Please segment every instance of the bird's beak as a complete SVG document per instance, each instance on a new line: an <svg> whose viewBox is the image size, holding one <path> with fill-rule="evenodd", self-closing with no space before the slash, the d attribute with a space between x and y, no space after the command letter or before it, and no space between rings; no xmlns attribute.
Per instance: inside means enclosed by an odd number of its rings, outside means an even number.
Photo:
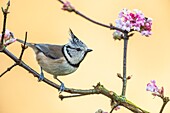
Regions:
<svg viewBox="0 0 170 113"><path fill-rule="evenodd" d="M87 49L87 53L88 52L94 51L91 49Z"/></svg>

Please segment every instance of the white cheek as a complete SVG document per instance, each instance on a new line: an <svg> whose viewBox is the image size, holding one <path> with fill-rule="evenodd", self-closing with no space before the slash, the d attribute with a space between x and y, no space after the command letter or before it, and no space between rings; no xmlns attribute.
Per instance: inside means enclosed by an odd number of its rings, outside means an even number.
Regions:
<svg viewBox="0 0 170 113"><path fill-rule="evenodd" d="M70 56L66 51L65 55L68 60L70 60Z"/></svg>

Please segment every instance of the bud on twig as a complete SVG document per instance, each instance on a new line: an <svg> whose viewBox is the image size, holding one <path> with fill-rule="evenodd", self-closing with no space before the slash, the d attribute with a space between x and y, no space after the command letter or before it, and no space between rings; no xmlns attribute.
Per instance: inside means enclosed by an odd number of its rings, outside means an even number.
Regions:
<svg viewBox="0 0 170 113"><path fill-rule="evenodd" d="M132 75L131 75L127 77L127 80L130 80L132 77Z"/></svg>
<svg viewBox="0 0 170 113"><path fill-rule="evenodd" d="M67 11L70 12L75 11L75 9L71 4L69 1L66 1L63 5L62 9Z"/></svg>
<svg viewBox="0 0 170 113"><path fill-rule="evenodd" d="M117 73L117 77L119 77L120 79L124 79L123 78L120 73Z"/></svg>

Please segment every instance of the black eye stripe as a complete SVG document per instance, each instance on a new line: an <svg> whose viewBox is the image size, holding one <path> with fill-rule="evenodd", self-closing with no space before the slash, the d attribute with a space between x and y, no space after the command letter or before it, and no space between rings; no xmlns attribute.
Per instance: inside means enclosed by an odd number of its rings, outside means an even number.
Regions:
<svg viewBox="0 0 170 113"><path fill-rule="evenodd" d="M65 46L68 48L78 50L76 51L81 51L81 49L79 48L74 48L68 45L69 46ZM69 49L67 49L67 50L68 50Z"/></svg>
<svg viewBox="0 0 170 113"><path fill-rule="evenodd" d="M78 51L81 51L81 49L79 48L74 48Z"/></svg>

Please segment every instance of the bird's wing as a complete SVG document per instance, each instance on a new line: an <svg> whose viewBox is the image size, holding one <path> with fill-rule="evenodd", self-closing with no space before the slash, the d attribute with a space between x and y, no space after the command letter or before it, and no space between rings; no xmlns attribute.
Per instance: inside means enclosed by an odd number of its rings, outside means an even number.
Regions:
<svg viewBox="0 0 170 113"><path fill-rule="evenodd" d="M62 57L63 57L62 48L63 46L58 45L44 44L35 44L35 46L39 51L44 53L44 55L53 59L58 59Z"/></svg>

